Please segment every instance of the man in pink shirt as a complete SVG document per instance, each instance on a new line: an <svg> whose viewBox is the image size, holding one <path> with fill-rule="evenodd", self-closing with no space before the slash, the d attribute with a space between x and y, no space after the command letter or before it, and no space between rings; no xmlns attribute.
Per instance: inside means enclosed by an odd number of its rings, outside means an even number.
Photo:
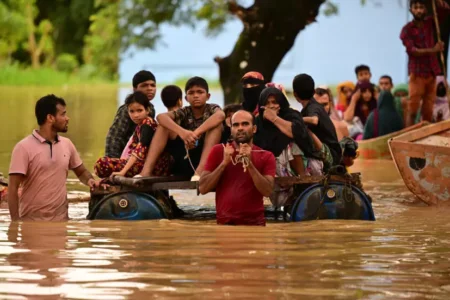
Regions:
<svg viewBox="0 0 450 300"><path fill-rule="evenodd" d="M82 162L73 143L67 138L59 136L57 132L67 132L69 118L66 112L66 105L64 100L53 95L48 95L37 101L35 108L35 114L40 128L16 144L12 153L9 176L8 204L12 221L21 220L35 220L64 221L68 219L68 204L66 186L68 170L73 170L81 182L93 188L99 184L85 167ZM18 190L22 183L22 193L19 197Z"/></svg>

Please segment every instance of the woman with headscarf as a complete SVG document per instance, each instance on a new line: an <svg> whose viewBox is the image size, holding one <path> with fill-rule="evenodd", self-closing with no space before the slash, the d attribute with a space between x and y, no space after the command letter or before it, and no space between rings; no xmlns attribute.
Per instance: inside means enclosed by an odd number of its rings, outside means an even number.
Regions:
<svg viewBox="0 0 450 300"><path fill-rule="evenodd" d="M375 90L373 85L369 82L361 82L356 85L356 90L352 96L349 104L344 114L344 120L351 124L351 128L349 128L350 133L351 137L357 140L361 139L365 124L369 115L373 110L377 108L377 101L375 97Z"/></svg>
<svg viewBox="0 0 450 300"><path fill-rule="evenodd" d="M408 84L399 84L394 87L393 92L395 108L402 118L403 122L404 122L405 117L405 113L407 109L407 104L409 92L409 88Z"/></svg>
<svg viewBox="0 0 450 300"><path fill-rule="evenodd" d="M348 101L353 93L355 89L355 84L351 81L344 81L346 82L342 82L337 85L337 90L338 100L336 105L336 109L343 112L345 111L348 105Z"/></svg>
<svg viewBox="0 0 450 300"><path fill-rule="evenodd" d="M370 113L365 125L363 139L367 139L374 138L392 133L404 129L403 120L395 108L394 99L393 95L388 91L382 91L379 96L377 108Z"/></svg>
<svg viewBox="0 0 450 300"><path fill-rule="evenodd" d="M242 105L243 109L252 113L256 115L258 112L257 107L260 95L265 86L264 78L262 74L258 72L252 71L248 72L242 77L241 82L243 90L243 101Z"/></svg>
<svg viewBox="0 0 450 300"><path fill-rule="evenodd" d="M256 119L257 132L254 137L254 144L265 150L272 152L276 158L277 166L277 176L287 176L306 175L304 157L309 158L319 158L320 156L314 146L313 141L299 112L291 108L287 99L280 89L273 87L267 87L261 92L259 103L259 114ZM292 195L292 187L285 187L275 186L274 191L271 197L272 203L277 207L284 206L288 201Z"/></svg>
<svg viewBox="0 0 450 300"><path fill-rule="evenodd" d="M437 76L436 81L437 86L436 93L436 98L433 109L433 121L436 122L449 119L450 117L449 104L447 94L447 84L445 80L444 76Z"/></svg>

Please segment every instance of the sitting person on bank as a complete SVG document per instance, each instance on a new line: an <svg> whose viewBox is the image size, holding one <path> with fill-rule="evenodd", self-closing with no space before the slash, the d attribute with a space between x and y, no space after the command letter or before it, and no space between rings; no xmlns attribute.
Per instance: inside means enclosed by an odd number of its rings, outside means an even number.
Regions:
<svg viewBox="0 0 450 300"><path fill-rule="evenodd" d="M187 153L186 159L174 162L177 167L177 173L171 172L175 175L191 176L195 174L201 174L208 155L212 147L220 142L222 131L222 123L225 118L223 111L218 105L206 103L210 97L208 85L205 79L198 77L192 77L187 82L185 87L186 99L190 106L180 108L180 109L158 115L157 119L160 125L157 129L153 140L150 147L150 151L140 175L141 176L149 176L156 175L155 168L160 156L163 152L169 140L175 140L178 136L183 142L180 146L185 148Z"/></svg>
<svg viewBox="0 0 450 300"><path fill-rule="evenodd" d="M242 110L235 113L232 118L232 143L215 145L211 150L199 182L199 190L202 195L216 190L216 216L218 224L227 225L265 225L263 197L272 194L276 166L273 154L258 147L253 144L253 136L257 130L254 115L249 112Z"/></svg>
<svg viewBox="0 0 450 300"><path fill-rule="evenodd" d="M298 74L293 81L293 89L296 100L302 104L303 108L301 112L304 121L308 126L311 131L317 138L315 141L321 152L324 165L324 171L327 172L330 167L339 164L341 160L341 155L342 151L337 138L336 130L328 114L322 105L317 102L313 97L315 90L315 84L313 78L306 74Z"/></svg>
<svg viewBox="0 0 450 300"><path fill-rule="evenodd" d="M243 109L242 105L240 104L230 104L225 106L223 110L225 115L225 119L223 123L223 129L220 143L227 143L231 136L231 118L234 113L238 111Z"/></svg>
<svg viewBox="0 0 450 300"><path fill-rule="evenodd" d="M377 100L375 97L375 90L373 84L364 81L357 84L356 89L350 100L349 104L344 114L344 120L352 125L350 129L349 129L351 137L357 140L363 139L362 138L365 124L369 115L377 106Z"/></svg>
<svg viewBox="0 0 450 300"><path fill-rule="evenodd" d="M404 127L402 118L397 111L395 107L393 95L388 91L382 91L379 96L379 99L377 104L377 108L370 113L364 128L364 132L363 139L369 139L374 138L392 133L403 129Z"/></svg>
<svg viewBox="0 0 450 300"><path fill-rule="evenodd" d="M137 125L130 118L126 103L118 108L117 112L112 125L109 129L106 139L105 154L106 157L115 158L120 158L123 151L134 131ZM156 94L156 80L154 75L149 71L142 70L136 73L132 79L133 91L140 91L147 97L149 104L149 115L151 118L155 118L155 110L153 105L151 102L154 98Z"/></svg>
<svg viewBox="0 0 450 300"><path fill-rule="evenodd" d="M133 135L124 150L120 158L103 157L98 159L94 167L95 173L101 178L106 178L112 175L131 177L138 174L142 170L148 151L149 146L156 130L157 124L149 115L150 108L148 99L146 95L137 91L127 97L125 101L125 105L132 121L137 125ZM167 154L163 154L159 159L154 171L159 176L166 176L170 175L171 157Z"/></svg>
<svg viewBox="0 0 450 300"><path fill-rule="evenodd" d="M328 114L336 130L337 136L339 142L343 138L349 135L348 127L346 122L342 120L334 107L333 98L331 92L329 88L325 86L322 86L315 89L314 99L320 104L323 105L325 110Z"/></svg>

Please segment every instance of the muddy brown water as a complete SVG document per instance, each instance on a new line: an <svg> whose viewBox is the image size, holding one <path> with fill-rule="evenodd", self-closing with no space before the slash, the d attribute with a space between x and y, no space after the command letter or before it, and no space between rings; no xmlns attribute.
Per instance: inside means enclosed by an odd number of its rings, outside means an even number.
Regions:
<svg viewBox="0 0 450 300"><path fill-rule="evenodd" d="M10 223L7 209L0 209L0 299L275 299L450 299L450 236L449 209L427 207L418 202L406 188L391 161L360 161L351 170L363 172L364 189L372 196L377 222L331 220L296 223L269 222L265 228L216 226L214 219L214 194L198 197L193 192L173 191L175 199L190 216L189 220L170 220L130 222L86 221L87 203L72 203L69 209L70 221L63 223ZM103 114L114 114L116 103L105 102L91 101L84 114L75 108L68 135L78 148L86 165L91 167L96 158L102 154L104 137L111 118ZM10 151L15 143L34 127L32 110L24 111L13 100L3 99L2 107L8 106L9 114L23 118L20 122L0 113L1 128L8 126L11 134L0 136L0 172L7 173ZM69 181L69 190L86 190L78 184ZM69 99L69 105L77 106L77 99ZM22 103L33 102L31 96Z"/></svg>

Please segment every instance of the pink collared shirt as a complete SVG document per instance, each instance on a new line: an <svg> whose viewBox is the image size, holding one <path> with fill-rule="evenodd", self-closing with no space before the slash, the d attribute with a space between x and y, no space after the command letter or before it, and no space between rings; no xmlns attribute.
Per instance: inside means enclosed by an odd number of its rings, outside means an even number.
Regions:
<svg viewBox="0 0 450 300"><path fill-rule="evenodd" d="M11 159L9 174L21 174L25 175L25 179L22 184L22 193L19 199L19 216L21 220L34 220L63 221L68 219L68 202L67 197L66 182L68 171L81 165L82 162L76 149L72 142L68 138L57 136L56 141L52 143L45 140L35 129L32 134L19 142L14 148Z"/></svg>

